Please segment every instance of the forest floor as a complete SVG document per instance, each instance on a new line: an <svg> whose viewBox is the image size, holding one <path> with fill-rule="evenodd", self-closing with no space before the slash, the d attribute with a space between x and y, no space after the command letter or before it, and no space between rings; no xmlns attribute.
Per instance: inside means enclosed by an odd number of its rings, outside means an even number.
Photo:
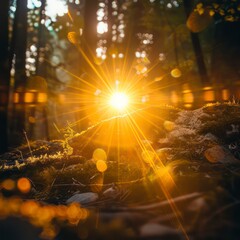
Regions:
<svg viewBox="0 0 240 240"><path fill-rule="evenodd" d="M240 238L240 105L233 103L211 104L195 110L182 110L169 107L154 107L148 111L149 116L154 116L149 124L143 123L135 137L139 136L137 140L132 139L131 134L124 138L125 133L112 134L112 140L119 143L108 147L103 144L111 124L118 124L127 116L109 119L98 124L80 133L76 133L70 127L65 129L63 140L48 141L38 140L19 147L0 156L0 240L19 240L54 239L58 240L97 239L113 240L138 239L147 239L236 240Z"/></svg>

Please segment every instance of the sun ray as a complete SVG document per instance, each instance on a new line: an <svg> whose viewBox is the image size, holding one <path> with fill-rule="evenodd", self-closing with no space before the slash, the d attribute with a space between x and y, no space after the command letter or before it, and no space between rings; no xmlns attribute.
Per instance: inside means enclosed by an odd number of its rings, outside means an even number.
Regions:
<svg viewBox="0 0 240 240"><path fill-rule="evenodd" d="M150 164L156 174L157 176L158 174L159 184L166 198L169 203L169 205L171 208L175 216L177 223L179 226L184 235L187 240L189 239L188 235L182 223L178 213L179 211L176 205L172 199L171 195L168 189L170 187L161 179L161 175L159 175L159 172L154 163L155 162L150 161ZM139 129L134 119L130 115L131 121L133 124L132 129L135 130L133 129L137 128L141 136L142 134L143 138L144 136L140 127ZM161 166L160 167L164 169L166 168L162 162L161 159L158 159ZM169 177L174 185L174 189L176 186L170 174L167 172L168 177ZM137 131L133 131L137 134L135 136L139 139L141 139ZM142 145L142 144L140 145L143 146L144 151L147 148ZM152 150L154 151L153 147Z"/></svg>
<svg viewBox="0 0 240 240"><path fill-rule="evenodd" d="M108 82L104 80L104 79L100 73L98 71L94 65L91 61L87 56L86 54L80 46L77 46L77 48L84 58L88 64L96 74L107 89L110 91L111 89Z"/></svg>
<svg viewBox="0 0 240 240"><path fill-rule="evenodd" d="M182 225L178 215L178 209L171 197L172 188L176 189L177 187L167 167L163 163L151 145L143 142L148 139L148 133L145 125L147 124L152 127L159 128L157 122L165 122L164 116L154 114L150 109L155 104L159 106L157 101L151 101L148 106L140 101L143 94L158 95L161 90L170 86L169 83L164 86L154 86L155 80L148 79L145 75L136 73L135 68L135 63L132 59L131 38L126 41L126 47L124 56L121 60L109 57L98 66L91 60L96 58L95 54L86 45L87 53L81 47L79 43L75 42L74 44L90 68L96 76L96 81L99 79L98 85L101 92L98 96L94 96L94 92L98 89L95 84L75 75L65 69L63 70L84 84L83 88L69 84L67 87L80 93L73 93L69 92L68 103L72 103L81 105L78 110L70 111L64 114L78 113L86 114L67 126L74 127L86 120L95 119L90 126L80 132L77 136L85 136L84 142L81 146L83 149L92 142L101 146L106 146L108 154L114 148L117 152L116 161L120 164L120 151L124 146L123 141L126 139L131 139L133 145L140 149L141 152L145 154L149 164L156 176L156 180L169 203L169 205L176 216L177 222L187 239L186 231ZM152 72L157 68L159 61L157 61L147 69L146 75ZM139 159L143 165L145 158L140 156L144 154L139 154ZM129 94L131 101L126 99L123 93ZM117 93L110 101L108 97L117 92ZM114 110L109 108L109 104L118 109ZM107 128L108 132L101 132ZM101 140L97 139L100 134ZM120 84L116 84L118 80ZM72 15L69 15L70 20ZM129 106L124 109L129 103Z"/></svg>

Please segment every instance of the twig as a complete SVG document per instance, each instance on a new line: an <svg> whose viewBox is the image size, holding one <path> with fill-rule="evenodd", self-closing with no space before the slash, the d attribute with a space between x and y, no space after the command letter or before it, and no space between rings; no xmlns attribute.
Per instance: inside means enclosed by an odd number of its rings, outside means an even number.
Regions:
<svg viewBox="0 0 240 240"><path fill-rule="evenodd" d="M24 160L23 156L22 151L21 151L18 149L15 150L20 153L21 160L24 162Z"/></svg>
<svg viewBox="0 0 240 240"><path fill-rule="evenodd" d="M64 187L69 186L70 187L71 186L76 186L85 187L89 186L81 183L75 184L77 183L73 183L71 184L56 184L51 187Z"/></svg>
<svg viewBox="0 0 240 240"><path fill-rule="evenodd" d="M23 130L23 132L25 136L28 146L28 148L29 148L32 159L33 159L32 151L31 148L28 137L27 138L27 134L25 130Z"/></svg>
<svg viewBox="0 0 240 240"><path fill-rule="evenodd" d="M164 207L169 205L169 200L166 200L159 203L155 203L147 205L134 207L122 208L119 210L128 211L138 211L151 210L157 208ZM189 200L193 198L199 197L203 194L202 193L196 192L194 193L193 193L181 196L174 198L171 199L172 202L176 203L181 202L187 200Z"/></svg>
<svg viewBox="0 0 240 240"><path fill-rule="evenodd" d="M99 183L89 184L84 184L78 181L73 178L72 180L76 182L69 184L57 184L52 187L72 186L88 187L101 186L106 187L110 187L114 184L112 183L103 184ZM146 178L141 178L139 179L130 181L122 182L114 182L115 185L118 185L131 184L139 182L145 179Z"/></svg>
<svg viewBox="0 0 240 240"><path fill-rule="evenodd" d="M59 173L57 174L53 181L51 185L51 186L50 190L52 188L56 180L59 175L61 173L62 173L65 167L66 163L64 163L64 166L63 164L61 171L60 169L60 173Z"/></svg>

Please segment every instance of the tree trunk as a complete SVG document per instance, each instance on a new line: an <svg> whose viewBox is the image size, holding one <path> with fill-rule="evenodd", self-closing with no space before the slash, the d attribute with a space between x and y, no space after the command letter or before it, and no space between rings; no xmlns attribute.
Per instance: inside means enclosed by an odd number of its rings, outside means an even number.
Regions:
<svg viewBox="0 0 240 240"><path fill-rule="evenodd" d="M198 69L202 84L205 85L210 83L210 81L207 72L206 66L204 61L203 54L199 38L198 33L196 33L190 32L190 35L192 43ZM187 17L189 16L192 10L192 5L193 1L188 0L184 0L183 2L185 10Z"/></svg>
<svg viewBox="0 0 240 240"><path fill-rule="evenodd" d="M92 68L92 63L94 66L94 57L96 52L97 42L97 21L96 14L98 6L98 1L94 0L88 1L90 0L86 0L85 2L84 15L84 19L83 40L83 51L86 55L87 59L83 56L82 55L83 60L84 70L87 75L91 78L94 78L93 73L94 75L94 72Z"/></svg>
<svg viewBox="0 0 240 240"><path fill-rule="evenodd" d="M212 57L211 62L212 64L211 68L213 80L214 82L222 84L226 86L234 85L240 78L240 71L239 67L240 63L240 22L221 22L215 25ZM240 98L240 96L236 97Z"/></svg>
<svg viewBox="0 0 240 240"><path fill-rule="evenodd" d="M11 54L10 58L15 58L15 67L14 88L15 91L20 91L23 97L25 89L26 79L27 79L25 66L26 64L27 35L27 0L17 0L17 6L14 19L12 39L11 47L12 49L10 50ZM13 146L17 146L23 142L24 136L23 132L25 128L25 107L23 103L24 101L24 96L22 99L20 96L20 102L14 105L11 117L11 140L10 144Z"/></svg>
<svg viewBox="0 0 240 240"><path fill-rule="evenodd" d="M8 24L9 1L5 0L0 2L0 37L0 72L0 136L1 134L0 141L0 153L2 153L6 151L8 146L8 136L7 132L8 126L7 122L8 110L8 103L10 79L10 72L9 59L8 45L9 41L8 36L9 35L8 30L9 29Z"/></svg>
<svg viewBox="0 0 240 240"><path fill-rule="evenodd" d="M15 89L20 88L25 88L26 80L26 71L25 67L26 61L27 38L27 0L18 0L17 3L16 16L15 14L14 25L15 29L13 29L13 34L15 34L15 42L14 51L16 56L15 69Z"/></svg>

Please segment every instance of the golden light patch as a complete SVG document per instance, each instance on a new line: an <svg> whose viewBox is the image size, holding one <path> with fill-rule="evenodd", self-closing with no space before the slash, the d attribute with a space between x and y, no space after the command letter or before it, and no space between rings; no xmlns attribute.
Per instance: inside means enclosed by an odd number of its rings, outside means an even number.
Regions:
<svg viewBox="0 0 240 240"><path fill-rule="evenodd" d="M69 32L67 35L67 37L70 43L75 44L77 44L78 40L78 37L76 33L74 32Z"/></svg>
<svg viewBox="0 0 240 240"><path fill-rule="evenodd" d="M14 190L15 186L15 182L11 179L7 179L3 181L2 184L2 188L6 190L10 191Z"/></svg>
<svg viewBox="0 0 240 240"><path fill-rule="evenodd" d="M76 203L72 203L72 204L68 206L67 210L67 214L68 218L72 219L79 218L80 215L81 217L81 210L79 206L80 205Z"/></svg>
<svg viewBox="0 0 240 240"><path fill-rule="evenodd" d="M32 116L28 116L30 117L28 119L29 123L33 123L31 124L36 123L36 118Z"/></svg>
<svg viewBox="0 0 240 240"><path fill-rule="evenodd" d="M143 160L147 163L152 163L155 157L155 153L152 151L148 150L144 150L141 155Z"/></svg>
<svg viewBox="0 0 240 240"><path fill-rule="evenodd" d="M93 154L93 158L95 161L99 161L100 160L105 161L107 160L107 156L106 152L102 149L100 148L98 148L94 150Z"/></svg>
<svg viewBox="0 0 240 240"><path fill-rule="evenodd" d="M202 6L200 5L199 4L196 10L197 11L192 11L187 20L186 24L188 28L189 29L193 32L196 33L200 32L207 28L211 23L213 20L213 18L214 12L210 11L210 9L200 7Z"/></svg>
<svg viewBox="0 0 240 240"><path fill-rule="evenodd" d="M32 217L30 216L35 216L36 212L38 211L40 207L37 202L33 201L27 201L23 203L20 208L20 211L23 216L27 216Z"/></svg>
<svg viewBox="0 0 240 240"><path fill-rule="evenodd" d="M20 178L19 180L18 178L17 185L18 189L23 193L27 193L29 192L31 188L31 184L29 180L26 178Z"/></svg>
<svg viewBox="0 0 240 240"><path fill-rule="evenodd" d="M105 161L101 160L98 160L96 164L97 170L100 172L105 172L106 171L108 167Z"/></svg>
<svg viewBox="0 0 240 240"><path fill-rule="evenodd" d="M181 77L182 74L180 69L176 68L174 68L171 72L171 76L175 78L177 78Z"/></svg>
<svg viewBox="0 0 240 240"><path fill-rule="evenodd" d="M175 123L171 121L166 121L168 120L164 121L163 125L166 130L170 132L171 131L175 129Z"/></svg>
<svg viewBox="0 0 240 240"><path fill-rule="evenodd" d="M169 190L173 189L174 185L174 181L170 173L171 171L170 167L163 167L159 169L158 169L155 171L157 178L161 179L161 180L165 185L166 186L167 186Z"/></svg>

